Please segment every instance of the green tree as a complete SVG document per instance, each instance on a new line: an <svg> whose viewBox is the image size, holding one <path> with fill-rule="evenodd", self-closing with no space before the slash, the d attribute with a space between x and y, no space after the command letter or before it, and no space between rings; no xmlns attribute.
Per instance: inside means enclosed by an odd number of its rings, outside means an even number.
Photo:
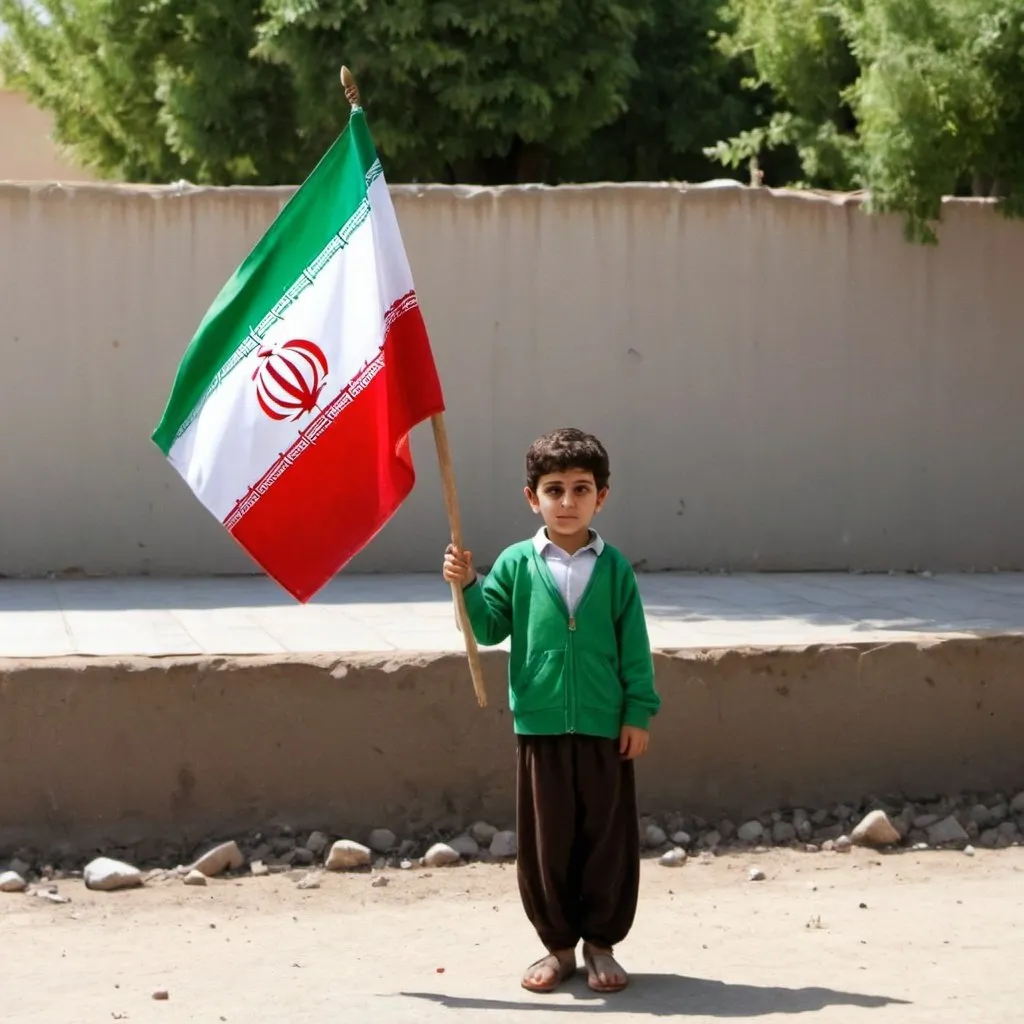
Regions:
<svg viewBox="0 0 1024 1024"><path fill-rule="evenodd" d="M515 0L500 10L469 0L156 0L0 0L0 18L10 29L0 45L0 66L12 84L55 115L57 138L99 174L141 181L187 179L201 183L295 183L303 178L344 126L348 112L336 78L342 59L355 70L390 179L486 183L607 179L698 178L719 172L701 151L711 142L757 124L765 98L741 89L742 62L728 58L716 46L719 0Z"/></svg>
<svg viewBox="0 0 1024 1024"><path fill-rule="evenodd" d="M378 146L385 157L391 178L492 183L546 180L552 159L577 147L596 130L618 118L625 109L627 92L639 69L633 52L640 27L651 18L653 0L506 0L501 5L464 0L265 0L266 20L260 28L258 54L291 70L301 125L324 146L337 131L337 72L342 53L359 82Z"/></svg>
<svg viewBox="0 0 1024 1024"><path fill-rule="evenodd" d="M337 80L342 58L357 74L378 143L392 179L493 182L545 180L553 158L578 146L595 130L621 116L638 67L633 53L638 30L651 16L651 0L517 0L495 8L467 0L161 0L0 0L0 19L9 30L0 47L0 67L9 82L55 116L55 136L100 174L148 182L184 178L203 183L294 183L304 177L346 124L348 111Z"/></svg>
<svg viewBox="0 0 1024 1024"><path fill-rule="evenodd" d="M248 54L255 41L256 6L249 0L87 0L0 0L0 19L9 30L0 44L0 68L8 83L54 114L56 139L71 148L78 159L101 174L136 181L165 181L183 178L202 183L279 182L288 179L305 142L293 121L289 77L278 68L259 66Z"/></svg>
<svg viewBox="0 0 1024 1024"><path fill-rule="evenodd" d="M902 214L910 239L934 242L944 195L969 193L999 196L1002 211L1012 216L1024 213L1024 0L728 0L732 28L727 52L746 55L757 70L751 84L772 89L780 108L757 127L721 142L708 153L731 167L767 149L793 146L799 156L806 185L867 190L869 210Z"/></svg>
<svg viewBox="0 0 1024 1024"><path fill-rule="evenodd" d="M705 149L722 138L755 126L767 111L768 90L755 91L743 89L744 75L749 69L742 58L727 57L718 43L724 24L721 15L721 0L655 0L652 17L640 29L634 54L640 69L627 94L627 111L613 123L595 132L578 148L565 154L556 162L558 180L702 180L722 173L705 154Z"/></svg>

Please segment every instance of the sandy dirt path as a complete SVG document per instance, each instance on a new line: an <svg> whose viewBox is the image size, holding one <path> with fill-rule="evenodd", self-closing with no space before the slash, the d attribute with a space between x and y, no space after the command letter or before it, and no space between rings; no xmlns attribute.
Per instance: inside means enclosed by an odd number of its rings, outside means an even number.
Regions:
<svg viewBox="0 0 1024 1024"><path fill-rule="evenodd" d="M483 1022L545 1024L599 1018L603 1023L677 1017L695 1021L739 1020L907 1024L1024 1020L1024 849L966 856L961 853L811 855L780 851L756 857L733 855L672 870L645 863L640 914L634 933L619 952L634 981L628 992L612 997L591 996L581 975L553 997L532 996L518 988L519 973L538 953L517 901L514 868L482 865L431 871L388 872L386 888L371 885L381 875L323 876L320 890L300 891L293 876L214 881L206 888L186 887L176 880L117 894L88 893L79 883L60 883L72 903L58 907L29 896L0 895L0 1018L7 1024L104 1024L113 1020L250 1024ZM754 863L767 873L765 881L750 882L747 869ZM167 990L168 1001L153 1001L155 990Z"/></svg>

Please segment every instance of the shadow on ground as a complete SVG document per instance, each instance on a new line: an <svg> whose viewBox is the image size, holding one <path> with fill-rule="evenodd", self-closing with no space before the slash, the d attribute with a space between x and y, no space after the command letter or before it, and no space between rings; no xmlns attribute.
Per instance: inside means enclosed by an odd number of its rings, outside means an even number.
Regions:
<svg viewBox="0 0 1024 1024"><path fill-rule="evenodd" d="M872 1009L893 1005L907 1005L907 1001L887 997L844 992L816 987L795 989L737 984L670 974L633 974L629 989L612 997L591 993L581 976L559 991L575 996L573 1003L529 996L526 992L522 1001L493 1000L482 998L449 996L437 993L405 992L401 996L427 1001L455 1010L520 1012L536 1010L546 1012L644 1014L654 1017L697 1016L728 1018L753 1018L775 1014L795 1014L817 1012L833 1005Z"/></svg>

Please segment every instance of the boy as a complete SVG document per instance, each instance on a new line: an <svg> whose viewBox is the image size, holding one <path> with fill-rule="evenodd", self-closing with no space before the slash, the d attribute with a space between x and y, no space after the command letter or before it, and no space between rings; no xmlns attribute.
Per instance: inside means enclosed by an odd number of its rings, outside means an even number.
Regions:
<svg viewBox="0 0 1024 1024"><path fill-rule="evenodd" d="M590 526L609 491L609 459L599 440L577 429L560 429L535 441L526 455L526 499L544 524L535 537L504 550L483 583L477 583L471 553L447 548L442 575L462 584L473 630L479 643L494 646L510 635L509 691L517 741L518 882L524 909L549 954L528 967L521 984L533 992L551 992L576 971L576 944L581 940L590 989L605 993L625 989L629 978L613 956L613 947L625 938L635 917L639 880L639 830L633 760L647 751L649 719L660 709L645 619L633 569L620 552L605 543Z"/></svg>

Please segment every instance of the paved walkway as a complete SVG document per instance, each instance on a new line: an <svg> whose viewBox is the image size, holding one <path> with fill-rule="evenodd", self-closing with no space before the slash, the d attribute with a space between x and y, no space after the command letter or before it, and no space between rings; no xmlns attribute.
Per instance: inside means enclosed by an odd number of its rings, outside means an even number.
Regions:
<svg viewBox="0 0 1024 1024"><path fill-rule="evenodd" d="M436 575L340 576L306 606L299 605L269 580L259 577L170 579L0 580L0 657L46 657L74 655L158 655L463 650L445 583ZM938 576L818 574L704 576L688 574L652 574L639 577L655 648L761 647L866 642L1024 632L1024 574Z"/></svg>

